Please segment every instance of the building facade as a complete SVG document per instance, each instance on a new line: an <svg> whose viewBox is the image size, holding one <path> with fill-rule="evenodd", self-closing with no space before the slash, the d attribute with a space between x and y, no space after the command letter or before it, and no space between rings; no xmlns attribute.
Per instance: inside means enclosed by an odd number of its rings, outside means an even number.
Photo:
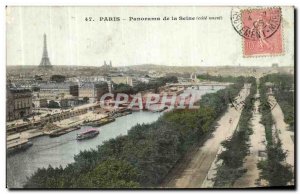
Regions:
<svg viewBox="0 0 300 194"><path fill-rule="evenodd" d="M89 98L90 101L94 101L92 100L96 97L95 84L91 82L83 82L85 83L81 83L79 87L79 98L81 99L85 98Z"/></svg>
<svg viewBox="0 0 300 194"><path fill-rule="evenodd" d="M105 82L95 82L97 83L91 82L83 82L85 83L81 83L79 87L79 99L88 98L90 103L93 103L100 99L101 96L106 93L109 92L109 87L107 83Z"/></svg>
<svg viewBox="0 0 300 194"><path fill-rule="evenodd" d="M40 87L39 98L43 98L49 100L63 99L66 96L70 95L74 96L78 96L78 85L77 83L69 82L63 82L61 83L44 83L40 84Z"/></svg>
<svg viewBox="0 0 300 194"><path fill-rule="evenodd" d="M9 121L20 119L30 116L32 113L32 94L31 90L27 89L19 88L13 88L7 87L7 91L6 108L6 120Z"/></svg>

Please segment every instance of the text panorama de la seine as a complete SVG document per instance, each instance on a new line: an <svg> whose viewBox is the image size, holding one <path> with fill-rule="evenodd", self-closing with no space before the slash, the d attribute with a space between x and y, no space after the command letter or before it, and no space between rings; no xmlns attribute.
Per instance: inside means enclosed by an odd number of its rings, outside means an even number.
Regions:
<svg viewBox="0 0 300 194"><path fill-rule="evenodd" d="M224 18L221 16L192 16L194 17L188 16L178 16L180 17L174 16L155 17L131 17L131 16L127 18L115 17L85 17L85 21L89 21L91 22L95 21L106 22L110 22L127 21L133 22L146 21L188 21L207 20L221 20Z"/></svg>

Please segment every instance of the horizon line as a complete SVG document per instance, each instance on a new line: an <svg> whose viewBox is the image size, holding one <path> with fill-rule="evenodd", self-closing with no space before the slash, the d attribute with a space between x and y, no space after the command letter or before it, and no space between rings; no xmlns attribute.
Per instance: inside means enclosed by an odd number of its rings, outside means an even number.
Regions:
<svg viewBox="0 0 300 194"><path fill-rule="evenodd" d="M190 65L186 66L178 65L168 65L150 64L140 64L136 65L132 65L116 66L112 66L112 68L130 67L147 65L152 66L156 66L173 67L272 67L272 64L267 66L253 65L200 65ZM104 66L102 65L53 65L50 67L64 67L62 66L69 67L93 67L100 68ZM6 65L6 67L17 67L21 66L34 67L39 67L39 65ZM282 67L294 67L294 65L280 65L277 63L279 68Z"/></svg>

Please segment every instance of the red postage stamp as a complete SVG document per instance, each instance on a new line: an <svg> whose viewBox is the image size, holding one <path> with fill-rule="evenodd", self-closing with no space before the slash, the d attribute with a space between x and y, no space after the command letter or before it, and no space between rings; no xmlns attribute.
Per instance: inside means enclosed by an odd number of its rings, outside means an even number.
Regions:
<svg viewBox="0 0 300 194"><path fill-rule="evenodd" d="M235 29L243 38L243 53L245 57L275 55L279 55L283 53L283 47L281 19L281 8L267 8L266 9L240 10L239 15L235 15L232 19L233 25ZM240 20L239 22L236 20Z"/></svg>

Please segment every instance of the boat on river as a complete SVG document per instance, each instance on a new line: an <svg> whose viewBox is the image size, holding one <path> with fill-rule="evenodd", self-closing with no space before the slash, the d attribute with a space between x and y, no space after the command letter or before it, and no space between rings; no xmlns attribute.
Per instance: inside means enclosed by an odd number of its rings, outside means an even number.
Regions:
<svg viewBox="0 0 300 194"><path fill-rule="evenodd" d="M99 127L104 125L115 121L115 118L106 118L102 119L98 121L94 122L90 124L92 127Z"/></svg>
<svg viewBox="0 0 300 194"><path fill-rule="evenodd" d="M161 112L162 112L168 109L168 107L164 107L162 108L158 108L154 110L150 111L154 113Z"/></svg>
<svg viewBox="0 0 300 194"><path fill-rule="evenodd" d="M79 134L78 133L76 139L79 140L81 140L93 138L97 136L98 134L99 136L99 131L96 129L93 128L89 129L86 131Z"/></svg>
<svg viewBox="0 0 300 194"><path fill-rule="evenodd" d="M57 137L58 137L62 135L66 134L72 131L80 129L80 127L70 127L72 128L64 129L50 133L49 136L50 138Z"/></svg>
<svg viewBox="0 0 300 194"><path fill-rule="evenodd" d="M33 145L33 143L27 139L18 139L16 140L15 140L7 142L7 153L8 155L16 153L22 151L24 151Z"/></svg>
<svg viewBox="0 0 300 194"><path fill-rule="evenodd" d="M51 138L55 137L59 137L60 136L68 133L66 130L63 130L49 134L50 139Z"/></svg>

